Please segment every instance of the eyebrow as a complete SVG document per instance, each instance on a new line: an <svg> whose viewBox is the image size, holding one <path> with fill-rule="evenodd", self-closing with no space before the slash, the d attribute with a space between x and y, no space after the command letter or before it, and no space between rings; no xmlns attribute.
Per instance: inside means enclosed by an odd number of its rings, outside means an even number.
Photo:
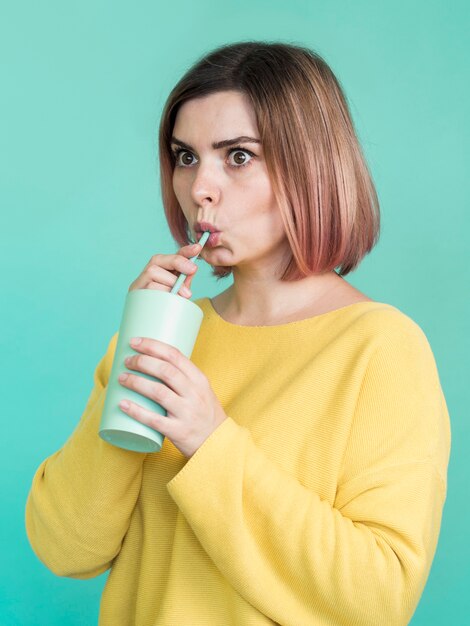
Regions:
<svg viewBox="0 0 470 626"><path fill-rule="evenodd" d="M240 143L254 143L261 144L261 140L247 136L241 136L234 138L212 143L212 148L216 150L233 145ZM175 137L171 137L171 144L175 144L185 149L193 151L194 149L189 145L183 142Z"/></svg>

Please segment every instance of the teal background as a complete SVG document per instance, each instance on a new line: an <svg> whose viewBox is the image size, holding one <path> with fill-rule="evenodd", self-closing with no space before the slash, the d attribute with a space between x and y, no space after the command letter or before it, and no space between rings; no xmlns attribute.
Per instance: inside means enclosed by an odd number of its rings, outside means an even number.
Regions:
<svg viewBox="0 0 470 626"><path fill-rule="evenodd" d="M157 170L156 135L161 108L173 84L200 55L221 44L252 38L307 44L325 57L342 84L380 197L383 224L380 243L347 280L376 300L392 303L416 321L426 333L435 356L452 420L452 446L448 493L440 539L429 580L411 624L415 626L462 626L469 623L469 525L468 472L469 419L468 369L470 305L467 274L469 211L469 121L469 3L425 0L406 2L275 0L226 2L182 0L174 5L138 0L133 2L94 0L37 2L18 0L0 8L0 115L1 351L2 422L0 620L1 625L88 626L97 622L100 595L107 575L86 581L58 578L45 568L30 549L24 529L24 505L35 470L43 459L61 447L76 425L92 387L93 372L119 322L126 290L153 254L176 251L163 216ZM214 295L229 286L231 279L217 283L202 264L193 284L193 298Z"/></svg>

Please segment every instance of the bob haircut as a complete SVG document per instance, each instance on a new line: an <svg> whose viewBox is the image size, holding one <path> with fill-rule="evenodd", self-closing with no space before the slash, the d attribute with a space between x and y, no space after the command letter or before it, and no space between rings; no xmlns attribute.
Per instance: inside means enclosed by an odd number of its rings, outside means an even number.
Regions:
<svg viewBox="0 0 470 626"><path fill-rule="evenodd" d="M192 242L188 223L174 193L172 183L174 160L171 150L171 138L179 106L188 100L227 90L236 90L248 96L254 109L268 173L290 246L291 254L280 280L290 281L339 268L338 275L343 276L354 270L379 239L380 215L377 194L356 134L344 93L332 70L320 56L308 48L279 42L246 41L222 46L202 57L186 72L172 90L164 106L159 131L159 149L162 198L166 217L172 235L181 247ZM213 266L212 273L217 279L230 275L232 267Z"/></svg>

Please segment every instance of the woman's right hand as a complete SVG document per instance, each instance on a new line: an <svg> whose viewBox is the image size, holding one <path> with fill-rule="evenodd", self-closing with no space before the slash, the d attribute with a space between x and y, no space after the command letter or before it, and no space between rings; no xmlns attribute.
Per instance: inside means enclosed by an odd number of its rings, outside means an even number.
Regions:
<svg viewBox="0 0 470 626"><path fill-rule="evenodd" d="M198 266L188 259L198 254L202 248L199 243L183 246L176 254L157 254L152 257L140 275L131 284L128 291L139 289L156 289L169 292L172 288L181 273L188 274L179 290L179 294L184 297L190 298L192 294L190 286L198 267Z"/></svg>

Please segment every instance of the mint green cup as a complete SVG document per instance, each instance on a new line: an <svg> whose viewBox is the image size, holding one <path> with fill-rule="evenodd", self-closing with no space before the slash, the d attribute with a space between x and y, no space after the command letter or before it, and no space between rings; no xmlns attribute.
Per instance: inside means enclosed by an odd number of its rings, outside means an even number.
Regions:
<svg viewBox="0 0 470 626"><path fill-rule="evenodd" d="M159 451L163 443L164 435L129 416L120 409L119 404L123 399L128 399L156 413L166 416L167 412L162 406L146 397L121 385L117 377L124 372L163 382L151 376L126 368L123 360L138 353L128 344L132 337L146 337L162 341L179 349L187 358L191 356L203 318L202 310L191 301L176 294L159 290L145 289L138 289L128 292L121 321L116 349L109 380L98 435L105 441L115 446L129 450L146 453Z"/></svg>

